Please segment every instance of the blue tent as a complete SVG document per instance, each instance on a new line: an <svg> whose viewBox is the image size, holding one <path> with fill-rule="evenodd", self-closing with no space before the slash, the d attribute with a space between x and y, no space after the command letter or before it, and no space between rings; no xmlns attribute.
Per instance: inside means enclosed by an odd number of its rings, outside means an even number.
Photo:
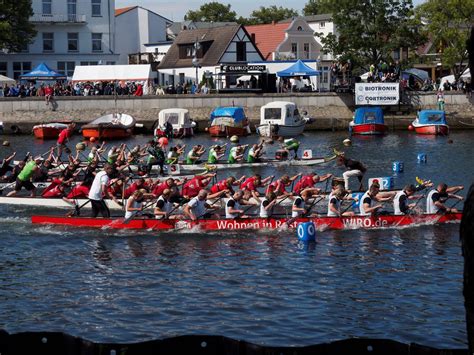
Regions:
<svg viewBox="0 0 474 355"><path fill-rule="evenodd" d="M361 107L356 109L354 117L354 124L366 124L371 123L380 124L384 124L384 117L382 108L377 106L373 107Z"/></svg>
<svg viewBox="0 0 474 355"><path fill-rule="evenodd" d="M297 61L297 62L292 65L288 68L284 70L277 72L277 75L280 77L304 76L317 76L321 74L321 72L312 68L308 66L300 60Z"/></svg>
<svg viewBox="0 0 474 355"><path fill-rule="evenodd" d="M210 119L211 123L216 117L231 117L233 118L234 122L238 123L244 121L246 118L245 113L242 107L219 107L215 109L214 110L210 115Z"/></svg>
<svg viewBox="0 0 474 355"><path fill-rule="evenodd" d="M55 71L51 69L44 63L40 63L39 65L30 72L26 74L20 76L20 79L35 80L63 80L67 79L66 75L60 74Z"/></svg>
<svg viewBox="0 0 474 355"><path fill-rule="evenodd" d="M444 111L436 110L422 110L418 112L418 122L421 124L441 124L446 125L447 123L445 113Z"/></svg>

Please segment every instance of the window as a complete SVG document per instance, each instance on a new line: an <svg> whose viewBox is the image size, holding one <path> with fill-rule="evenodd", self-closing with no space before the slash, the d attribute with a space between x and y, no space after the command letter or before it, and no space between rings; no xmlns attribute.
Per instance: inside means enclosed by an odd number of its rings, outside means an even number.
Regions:
<svg viewBox="0 0 474 355"><path fill-rule="evenodd" d="M43 32L45 33L41 34L43 35L43 51L46 52L53 52L54 50L54 33Z"/></svg>
<svg viewBox="0 0 474 355"><path fill-rule="evenodd" d="M309 59L310 57L310 44L308 43L304 43L304 49L305 59Z"/></svg>
<svg viewBox="0 0 474 355"><path fill-rule="evenodd" d="M81 61L80 64L82 66L97 65L98 65L98 62L96 61Z"/></svg>
<svg viewBox="0 0 474 355"><path fill-rule="evenodd" d="M302 31L303 30L302 26L298 26L297 29L297 31Z"/></svg>
<svg viewBox="0 0 474 355"><path fill-rule="evenodd" d="M95 17L100 17L101 15L101 0L92 0L92 16Z"/></svg>
<svg viewBox="0 0 474 355"><path fill-rule="evenodd" d="M69 77L72 77L74 73L75 66L75 62L73 61L69 62L58 62L57 65L58 72L65 75Z"/></svg>
<svg viewBox="0 0 474 355"><path fill-rule="evenodd" d="M179 82L180 84L184 84L185 80L185 73L179 73Z"/></svg>
<svg viewBox="0 0 474 355"><path fill-rule="evenodd" d="M298 47L297 43L291 43L291 53L296 57L297 57Z"/></svg>
<svg viewBox="0 0 474 355"><path fill-rule="evenodd" d="M114 61L106 61L106 65L114 65L117 63Z"/></svg>
<svg viewBox="0 0 474 355"><path fill-rule="evenodd" d="M169 85L170 85L174 86L175 84L175 80L174 75L169 75Z"/></svg>
<svg viewBox="0 0 474 355"><path fill-rule="evenodd" d="M42 0L42 15L45 16L52 16L52 0Z"/></svg>
<svg viewBox="0 0 474 355"><path fill-rule="evenodd" d="M92 33L92 51L95 52L101 52L102 50L102 33Z"/></svg>
<svg viewBox="0 0 474 355"><path fill-rule="evenodd" d="M29 44L27 43L25 43L21 46L20 51L20 52L27 53L29 50Z"/></svg>
<svg viewBox="0 0 474 355"><path fill-rule="evenodd" d="M0 62L0 75L8 76L7 75L7 62Z"/></svg>
<svg viewBox="0 0 474 355"><path fill-rule="evenodd" d="M321 28L325 28L325 22L323 21L322 23L321 21L319 27Z"/></svg>
<svg viewBox="0 0 474 355"><path fill-rule="evenodd" d="M236 52L237 50L236 56L236 60L239 61L247 61L246 50L246 42L242 41L236 43Z"/></svg>
<svg viewBox="0 0 474 355"><path fill-rule="evenodd" d="M77 8L77 0L67 0L67 12L69 21L74 21L76 20Z"/></svg>
<svg viewBox="0 0 474 355"><path fill-rule="evenodd" d="M13 62L13 79L18 80L20 75L25 74L31 71L31 62Z"/></svg>
<svg viewBox="0 0 474 355"><path fill-rule="evenodd" d="M67 34L68 42L68 51L70 52L74 52L79 50L79 38L78 33L69 33Z"/></svg>
<svg viewBox="0 0 474 355"><path fill-rule="evenodd" d="M323 67L322 68L322 83L323 83L327 84L329 81L329 76L330 70L329 72L329 67L325 66Z"/></svg>

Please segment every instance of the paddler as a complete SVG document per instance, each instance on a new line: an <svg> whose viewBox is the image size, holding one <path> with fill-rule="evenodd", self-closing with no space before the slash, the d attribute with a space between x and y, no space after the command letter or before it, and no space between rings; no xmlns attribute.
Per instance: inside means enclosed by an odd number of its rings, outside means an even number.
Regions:
<svg viewBox="0 0 474 355"><path fill-rule="evenodd" d="M251 192L251 196L257 200L258 202L259 200L260 194L257 188L263 187L269 184L270 184L274 177L275 176L270 176L262 180L261 175L257 174L253 176L248 178L242 183L240 187L244 192L247 191Z"/></svg>
<svg viewBox="0 0 474 355"><path fill-rule="evenodd" d="M198 195L192 198L189 202L184 205L183 211L186 217L190 218L191 220L195 221L199 219L204 219L213 217L218 218L220 217L213 212L219 207L209 205L206 201L208 195L208 191L204 189L199 191Z"/></svg>
<svg viewBox="0 0 474 355"><path fill-rule="evenodd" d="M57 141L57 153L58 159L61 159L61 157L63 150L64 150L68 155L71 151L67 145L71 136L72 136L73 132L75 128L75 123L70 123L67 127L60 132Z"/></svg>
<svg viewBox="0 0 474 355"><path fill-rule="evenodd" d="M182 195L185 199L189 199L195 197L199 194L199 191L203 190L210 182L216 174L214 173L210 173L203 175L198 175L183 184ZM213 194L211 198L218 196L222 196L225 192L220 192L216 194Z"/></svg>
<svg viewBox="0 0 474 355"><path fill-rule="evenodd" d="M153 140L152 140L148 142L147 154L148 153L149 154L147 160L147 174L150 174L154 165L158 165L160 168L160 175L164 176L164 171L163 166L165 162L165 153L160 144L159 144Z"/></svg>
<svg viewBox="0 0 474 355"><path fill-rule="evenodd" d="M383 202L391 200L394 196L386 196L384 197L378 196L380 190L380 186L378 182L373 182L368 191L367 191L361 196L359 208L360 212L359 214L363 216L369 216L372 214L379 214L381 213L380 209L383 207L380 203L376 205L372 205L372 201Z"/></svg>
<svg viewBox="0 0 474 355"><path fill-rule="evenodd" d="M397 215L402 215L409 214L420 213L420 210L416 211L415 208L417 204L415 203L408 204L408 199L414 198L414 194L417 190L415 186L411 184L405 186L401 191L397 192L393 200L394 214Z"/></svg>
<svg viewBox="0 0 474 355"><path fill-rule="evenodd" d="M253 163L258 162L261 160L261 156L263 153L263 149L264 141L263 139L260 143L252 145L248 152L247 159L247 163Z"/></svg>
<svg viewBox="0 0 474 355"><path fill-rule="evenodd" d="M241 209L241 205L255 205L255 204L244 200L243 197L244 193L240 190L237 190L228 200L225 205L225 218L228 219L245 218L250 217L244 214L245 211Z"/></svg>
<svg viewBox="0 0 474 355"><path fill-rule="evenodd" d="M181 181L170 177L171 178L168 178L164 181L160 183L157 183L152 190L152 194L156 197L159 197L166 189L170 190L170 192L176 187L180 186L187 181L187 178L185 178Z"/></svg>
<svg viewBox="0 0 474 355"><path fill-rule="evenodd" d="M291 218L304 217L309 212L307 208L306 209L306 204L311 196L312 196L312 194L309 190L305 190L299 195L294 199L292 206L292 213Z"/></svg>
<svg viewBox="0 0 474 355"><path fill-rule="evenodd" d="M2 162L0 166L0 178L2 181L6 181L7 179L6 173L13 171L13 167L10 164L10 163L16 155L16 152L13 152L10 156L2 160Z"/></svg>
<svg viewBox="0 0 474 355"><path fill-rule="evenodd" d="M315 187L316 183L324 182L325 181L333 176L332 174L319 175L315 173L311 173L307 175L303 175L299 181L295 185L293 192L298 195L304 191L308 191L313 194L317 194L322 190Z"/></svg>
<svg viewBox="0 0 474 355"><path fill-rule="evenodd" d="M445 201L450 198L454 198L462 201L464 198L461 196L454 194L464 188L462 185L450 187L444 183L439 183L437 188L432 190L428 193L427 198L426 205L427 213L431 214L442 213L456 213L459 211L455 208L450 208L445 205Z"/></svg>
<svg viewBox="0 0 474 355"><path fill-rule="evenodd" d="M349 178L355 176L357 177L360 185L359 190L363 190L363 185L362 183L363 177L367 169L364 164L358 161L346 158L343 152L339 154L337 161L338 165L342 165L348 170L343 173L344 182L345 186L345 190L349 191Z"/></svg>
<svg viewBox="0 0 474 355"><path fill-rule="evenodd" d="M127 200L125 210L125 214L124 218L126 219L130 219L131 218L139 212L143 211L143 201L145 200L144 191L145 190L136 190Z"/></svg>
<svg viewBox="0 0 474 355"><path fill-rule="evenodd" d="M109 184L110 179L114 177L115 173L113 166L107 163L102 171L98 172L95 177L91 186L88 197L91 203L92 209L92 217L96 218L100 212L103 218L110 218L110 212L104 200L107 193L107 188Z"/></svg>
<svg viewBox="0 0 474 355"><path fill-rule="evenodd" d="M245 178L245 175L238 179L238 180L233 176L228 177L218 182L211 187L210 192L213 194L223 191L227 194L233 194L234 192L233 186L239 186Z"/></svg>
<svg viewBox="0 0 474 355"><path fill-rule="evenodd" d="M327 217L342 217L353 216L356 214L352 211L347 211L341 212L341 204L343 200L355 200L351 197L347 197L347 191L345 191L342 185L336 185L332 192L329 194L328 201L328 208Z"/></svg>
<svg viewBox="0 0 474 355"><path fill-rule="evenodd" d="M242 160L244 156L245 149L247 148L248 144L244 145L238 145L231 148L229 154L228 159L228 163L231 164L233 164L242 161Z"/></svg>
<svg viewBox="0 0 474 355"><path fill-rule="evenodd" d="M170 149L167 156L166 164L177 164L179 161L180 156L184 153L186 145L181 146L181 145L178 144Z"/></svg>
<svg viewBox="0 0 474 355"><path fill-rule="evenodd" d="M221 159L225 154L226 144L222 146L218 145L214 145L210 148L207 162L210 164L214 164L218 163L219 159Z"/></svg>
<svg viewBox="0 0 474 355"><path fill-rule="evenodd" d="M174 208L178 206L178 204L174 204L170 201L171 197L171 189L165 189L162 193L158 199L154 210L154 214L156 219L181 219L185 217L183 215L179 214L170 215Z"/></svg>
<svg viewBox="0 0 474 355"><path fill-rule="evenodd" d="M188 153L186 157L186 164L188 165L192 165L201 163L200 157L201 159L201 157L204 153L206 149L201 145L195 145Z"/></svg>
<svg viewBox="0 0 474 355"><path fill-rule="evenodd" d="M278 196L293 196L293 193L291 192L286 191L286 187L288 186L299 177L303 174L301 173L298 174L290 178L288 175L284 175L278 179L278 180L271 183L268 187L266 193L267 195L269 192L273 192Z"/></svg>
<svg viewBox="0 0 474 355"><path fill-rule="evenodd" d="M25 164L24 168L21 171L16 178L16 184L14 190L8 193L7 197L15 196L23 187L27 190L32 192L29 196L34 197L36 193L36 189L33 183L32 184L32 179L34 175L38 168L38 166L42 160L42 156L38 156L34 158L36 159L31 160Z"/></svg>
<svg viewBox="0 0 474 355"><path fill-rule="evenodd" d="M283 143L281 146L283 150L287 151L288 152L288 156L290 156L290 152L294 151L294 159L296 160L300 159L298 157L298 151L300 144L300 142L294 138L284 139L283 137L279 137L279 141Z"/></svg>
<svg viewBox="0 0 474 355"><path fill-rule="evenodd" d="M268 218L272 216L273 212L273 208L277 202L277 197L275 193L271 192L266 195L262 200L260 206L259 216L262 218Z"/></svg>

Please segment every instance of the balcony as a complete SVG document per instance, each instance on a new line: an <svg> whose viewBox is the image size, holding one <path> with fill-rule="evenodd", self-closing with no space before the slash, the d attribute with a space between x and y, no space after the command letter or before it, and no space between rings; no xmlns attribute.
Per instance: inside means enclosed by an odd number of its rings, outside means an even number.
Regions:
<svg viewBox="0 0 474 355"><path fill-rule="evenodd" d="M86 15L78 14L71 15L65 14L43 15L45 14L36 14L29 18L31 23L38 24L53 24L51 23L58 24L86 24Z"/></svg>

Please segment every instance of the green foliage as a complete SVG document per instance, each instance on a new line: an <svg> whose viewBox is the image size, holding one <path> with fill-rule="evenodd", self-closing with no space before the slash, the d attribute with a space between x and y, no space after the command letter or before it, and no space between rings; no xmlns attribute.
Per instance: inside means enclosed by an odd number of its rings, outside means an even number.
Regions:
<svg viewBox="0 0 474 355"><path fill-rule="evenodd" d="M426 21L427 23L424 29L425 33L433 43L437 52L441 54L441 60L444 67L452 69L456 77L460 76L465 68L468 57L468 53L470 33L474 19L474 0L429 0L416 8L417 17Z"/></svg>
<svg viewBox="0 0 474 355"><path fill-rule="evenodd" d="M309 0L306 4L303 9L303 13L305 16L316 15L323 13L321 11L320 0Z"/></svg>
<svg viewBox="0 0 474 355"><path fill-rule="evenodd" d="M185 16L185 20L189 20L199 22L231 22L236 21L236 12L231 10L231 5L229 4L225 5L215 1L202 5L199 9L195 11L189 10Z"/></svg>
<svg viewBox="0 0 474 355"><path fill-rule="evenodd" d="M467 43L468 52L469 56L469 60L470 74L471 72L472 73L474 73L474 24L471 28L471 32L470 37ZM472 81L472 79L471 79L471 83ZM472 74L471 75L472 78L472 75Z"/></svg>
<svg viewBox="0 0 474 355"><path fill-rule="evenodd" d="M31 0L0 0L0 48L8 50L12 52L19 52L30 43L36 34L34 27L29 21L29 17L33 15L31 4Z"/></svg>
<svg viewBox="0 0 474 355"><path fill-rule="evenodd" d="M411 0L320 0L321 12L332 13L333 21L338 31L338 35L329 35L322 39L324 51L340 56L342 60L350 58L354 66L360 66L366 68L371 64L375 64L382 60L389 60L393 51L403 47L414 49L424 42L424 38L419 31L420 23L413 15L413 6Z"/></svg>
<svg viewBox="0 0 474 355"><path fill-rule="evenodd" d="M278 7L275 5L271 5L273 6L267 7L261 6L258 10L254 10L251 14L247 24L266 24L274 22L282 21L282 20L298 16L298 12L293 9Z"/></svg>

